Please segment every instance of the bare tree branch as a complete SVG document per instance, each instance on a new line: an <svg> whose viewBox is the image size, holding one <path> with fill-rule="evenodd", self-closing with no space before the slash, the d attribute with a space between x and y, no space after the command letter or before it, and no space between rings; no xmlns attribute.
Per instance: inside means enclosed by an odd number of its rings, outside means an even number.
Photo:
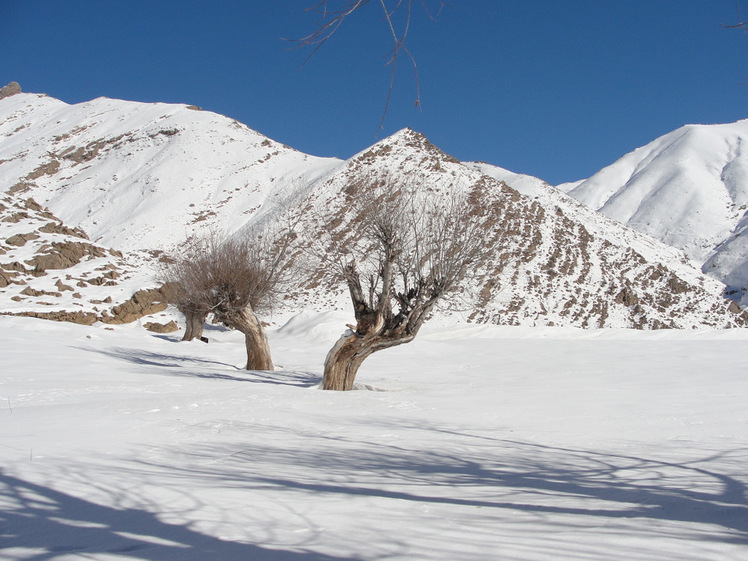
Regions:
<svg viewBox="0 0 748 561"><path fill-rule="evenodd" d="M736 0L735 6L737 17L738 23L729 25L725 24L722 24L722 27L729 29L743 29L744 31L748 31L748 22L742 17L738 3Z"/></svg>
<svg viewBox="0 0 748 561"><path fill-rule="evenodd" d="M405 44L409 32L413 14L413 5L417 2L429 18L433 20L447 4L445 0L434 0L438 8L435 14L429 9L425 0L398 0L389 3L385 0L377 0L382 10L386 26L392 38L393 46L387 56L385 66L391 65L391 75L383 112L377 130L381 130L390 105L395 79L398 60L402 52L410 60L413 70L416 94L415 107L422 108L418 70L415 58ZM321 20L317 25L316 31L296 41L300 46L310 47L311 51L304 64L336 33L345 20L355 12L366 6L372 0L341 0L339 7L331 7L331 0L323 0L306 11L319 13ZM404 20L399 27L394 20L394 15L402 9L405 13Z"/></svg>

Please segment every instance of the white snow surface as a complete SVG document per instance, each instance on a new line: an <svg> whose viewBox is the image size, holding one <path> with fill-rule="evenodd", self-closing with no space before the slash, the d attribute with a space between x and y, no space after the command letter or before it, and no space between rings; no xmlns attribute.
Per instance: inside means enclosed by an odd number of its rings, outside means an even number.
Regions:
<svg viewBox="0 0 748 561"><path fill-rule="evenodd" d="M731 561L748 558L748 408L748 333L744 330L647 331L427 325L413 343L372 355L358 372L359 391L337 393L318 390L324 356L349 319L345 314L304 312L269 333L277 368L276 372L243 371L244 349L240 333L209 328L210 344L179 342L176 336L150 334L139 326L89 327L23 318L0 317L2 365L0 372L0 558L7 560L123 560L191 561L486 560L546 560Z"/></svg>

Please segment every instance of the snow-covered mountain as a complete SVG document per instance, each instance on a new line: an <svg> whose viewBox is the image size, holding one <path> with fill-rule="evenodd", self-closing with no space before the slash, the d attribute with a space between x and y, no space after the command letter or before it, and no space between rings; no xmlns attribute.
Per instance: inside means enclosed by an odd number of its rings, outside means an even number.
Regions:
<svg viewBox="0 0 748 561"><path fill-rule="evenodd" d="M748 119L733 123L716 125L688 125L671 132L628 154L584 181L558 187L592 208L630 227L685 251L688 256L703 266L704 271L725 282L732 297L748 305L748 242L742 237L748 227Z"/></svg>
<svg viewBox="0 0 748 561"><path fill-rule="evenodd" d="M91 239L126 251L167 247L183 240L193 224L232 230L239 228L261 205L284 189L296 184L305 184L340 164L340 160L308 156L269 139L234 120L190 106L157 103L149 104L101 98L73 106L43 95L19 94L2 100L0 163L0 192L10 190L18 194L27 193L51 209L67 224L74 224L86 231Z"/></svg>
<svg viewBox="0 0 748 561"><path fill-rule="evenodd" d="M443 153L420 134L406 128L346 161L309 156L281 145L231 119L184 105L146 104L101 98L73 106L43 95L19 93L0 100L0 189L1 195L0 266L5 273L0 280L0 305L5 312L44 315L75 311L107 320L128 315L122 308L137 305L150 312L156 295L133 292L154 284L154 271L162 251L169 251L194 234L216 229L235 233L282 208L299 216L303 232L314 232L322 221L335 223L340 241L353 234L347 204L351 186L383 174L424 186L424 193L470 192L481 205L486 235L501 238L501 250L473 275L465 290L446 302L442 317L449 321L472 321L519 325L556 325L654 328L745 325L748 317L723 298L724 285L701 273L679 251L621 225L538 180L478 164L464 164ZM291 289L283 303L289 310L348 306L342 284L329 274ZM37 256L63 253L60 245L76 242L87 248L66 267L38 266ZM107 271L108 279L98 282L99 272Z"/></svg>

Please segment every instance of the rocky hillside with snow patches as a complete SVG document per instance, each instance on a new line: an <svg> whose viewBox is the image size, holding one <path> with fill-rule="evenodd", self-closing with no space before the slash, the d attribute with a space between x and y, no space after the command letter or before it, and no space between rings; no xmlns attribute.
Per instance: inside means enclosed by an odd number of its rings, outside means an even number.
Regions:
<svg viewBox="0 0 748 561"><path fill-rule="evenodd" d="M691 266L679 251L625 228L550 187L529 196L480 171L476 165L465 165L445 154L419 133L405 129L350 159L343 169L317 185L307 200L306 207L325 209L326 222L335 224L335 243L344 245L356 229L349 226L352 219L345 201L351 186L365 185L367 178L380 177L396 170L437 198L458 190L469 193L477 208L474 219L483 221L485 236L499 239L499 250L484 266L475 271L463 292L448 299L443 313L472 321L514 325L573 325L583 327L630 327L647 328L742 325L744 315L722 298L723 286ZM323 229L318 224L307 229Z"/></svg>
<svg viewBox="0 0 748 561"><path fill-rule="evenodd" d="M632 228L685 251L687 255L701 265L704 271L726 283L730 296L748 305L748 243L744 238L748 224L748 119L733 123L716 125L688 125L667 134L628 154L584 181L558 187L592 208Z"/></svg>
<svg viewBox="0 0 748 561"><path fill-rule="evenodd" d="M339 160L311 157L269 139L234 120L191 106L156 103L148 104L101 98L73 106L43 95L18 94L0 101L0 191L32 196L41 204L50 207L60 219L83 229L92 240L127 251L169 246L181 242L194 225L232 230L239 228L256 210L286 188L307 183L339 164Z"/></svg>
<svg viewBox="0 0 748 561"><path fill-rule="evenodd" d="M444 197L453 192L469 193L484 234L499 241L499 250L480 268L473 271L461 292L447 299L440 314L442 322L466 321L516 325L567 325L585 327L692 328L745 326L748 316L723 297L724 285L694 269L682 252L625 227L538 180L480 164L464 164L442 152L421 135L406 128L346 161L309 156L281 145L231 119L184 105L146 104L101 98L73 106L43 95L19 93L0 100L0 311L69 319L65 314L86 314L87 321L127 321L144 314L163 313L163 294L139 290L157 287L155 273L162 256L192 235L213 230L239 232L260 220L268 220L281 211L298 219L300 253L325 230L343 245L355 234L356 216L350 212L351 195L373 178L385 176L418 185L425 197ZM287 290L282 306L288 311L349 306L344 286L330 271L321 270Z"/></svg>

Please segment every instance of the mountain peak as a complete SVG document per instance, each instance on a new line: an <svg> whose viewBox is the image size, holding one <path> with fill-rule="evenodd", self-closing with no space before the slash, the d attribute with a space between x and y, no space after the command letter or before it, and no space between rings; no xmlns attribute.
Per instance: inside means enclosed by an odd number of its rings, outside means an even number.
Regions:
<svg viewBox="0 0 748 561"><path fill-rule="evenodd" d="M427 156L433 163L440 162L448 162L459 164L459 160L448 154L435 145L431 143L425 135L408 127L406 127L383 139L373 145L369 148L355 155L351 160L360 160L367 161L373 158L387 155L407 157L415 153Z"/></svg>
<svg viewBox="0 0 748 561"><path fill-rule="evenodd" d="M21 93L21 87L17 82L13 81L8 84L0 89L0 99L6 98L16 94Z"/></svg>

